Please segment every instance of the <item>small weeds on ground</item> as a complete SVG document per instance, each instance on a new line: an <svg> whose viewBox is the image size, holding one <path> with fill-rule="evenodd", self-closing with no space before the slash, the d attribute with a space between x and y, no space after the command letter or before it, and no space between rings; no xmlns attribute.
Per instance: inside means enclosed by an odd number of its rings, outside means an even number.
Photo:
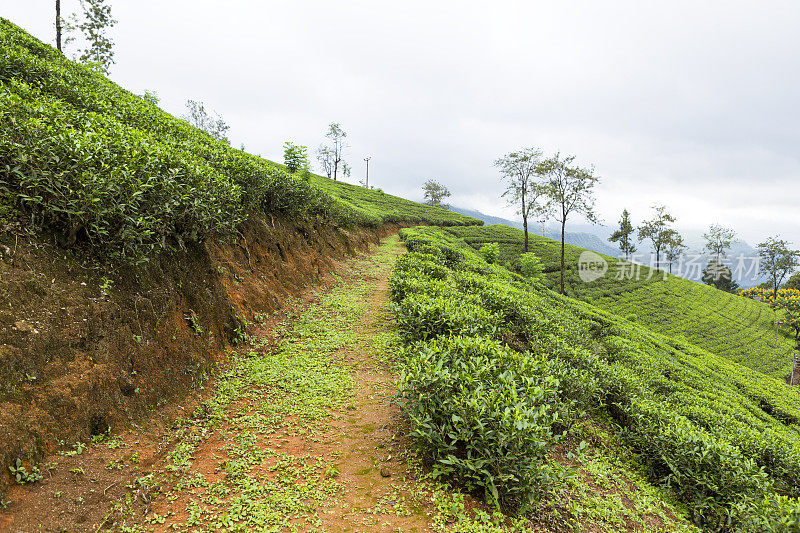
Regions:
<svg viewBox="0 0 800 533"><path fill-rule="evenodd" d="M29 471L23 464L21 459L17 458L13 465L9 466L9 470L14 477L17 483L21 485L34 483L42 479L42 476L37 466L32 466Z"/></svg>

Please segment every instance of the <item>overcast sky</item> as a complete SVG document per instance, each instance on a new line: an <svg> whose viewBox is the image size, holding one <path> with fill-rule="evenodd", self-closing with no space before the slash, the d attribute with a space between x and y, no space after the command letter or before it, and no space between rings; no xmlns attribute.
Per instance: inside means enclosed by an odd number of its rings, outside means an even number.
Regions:
<svg viewBox="0 0 800 533"><path fill-rule="evenodd" d="M113 30L117 62L110 77L132 92L157 91L165 109L179 116L187 99L202 100L229 123L231 143L279 162L286 139L316 150L330 121L342 123L351 145L346 158L353 168L352 183L364 177L364 157L370 155L370 181L388 192L420 200L422 182L432 177L452 190L451 203L502 216L514 215L499 197L503 190L492 162L506 152L529 145L576 155L581 164L594 164L603 181L597 192L597 207L606 224L615 224L623 207L629 208L636 223L649 216L652 203L665 203L677 217L679 229L692 232L717 222L732 227L752 245L777 232L800 246L800 163L797 155L800 144L800 2L674 1L489 2L379 1L108 0L119 23ZM54 43L53 0L0 0L0 13L47 42ZM77 0L61 0L64 14L78 9Z"/></svg>

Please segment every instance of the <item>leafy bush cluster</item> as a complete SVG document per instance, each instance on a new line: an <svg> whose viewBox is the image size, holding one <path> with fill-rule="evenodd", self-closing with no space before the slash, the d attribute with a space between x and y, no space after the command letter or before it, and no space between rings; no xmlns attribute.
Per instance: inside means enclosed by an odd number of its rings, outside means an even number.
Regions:
<svg viewBox="0 0 800 533"><path fill-rule="evenodd" d="M400 390L403 409L408 415L418 442L434 461L436 471L484 489L490 498L505 504L530 501L558 471L547 463L545 452L584 410L603 409L617 424L620 433L647 468L653 481L669 488L687 506L695 523L709 531L797 531L800 515L800 432L800 394L793 388L682 341L670 339L586 303L561 296L484 261L468 247L440 230L424 228L401 232L411 251L400 264L391 285L401 324L407 344ZM420 305L442 308L455 304L482 308L487 325L460 320L444 323L436 312L420 312ZM430 276L422 265L432 263L447 266L447 275ZM531 466L517 459L521 448L541 459ZM514 415L521 422L504 425L502 417ZM480 389L480 404L469 403Z"/></svg>
<svg viewBox="0 0 800 533"><path fill-rule="evenodd" d="M487 263L492 264L496 264L499 257L500 252L498 243L490 242L482 245L479 251L480 255Z"/></svg>
<svg viewBox="0 0 800 533"><path fill-rule="evenodd" d="M486 336L470 336L463 331L457 336L444 336L415 346L407 353L400 391L404 401L404 412L412 423L418 443L432 455L435 474L456 478L469 490L482 489L488 500L508 505L530 502L542 485L556 473L547 460L547 451L557 439L561 381L556 377L560 371L547 359L517 352Z"/></svg>
<svg viewBox="0 0 800 533"><path fill-rule="evenodd" d="M541 279L544 267L538 256L535 253L527 252L520 255L519 260L519 268L522 275L527 278L533 280L537 280Z"/></svg>
<svg viewBox="0 0 800 533"><path fill-rule="evenodd" d="M524 507L532 504L553 481L564 475L564 470L547 459L548 450L556 443L575 417L576 403L563 387L571 373L558 361L511 349L498 340L508 329L503 323L505 317L501 309L486 305L486 300L502 300L502 295L492 294L489 281L498 276L502 279L512 279L507 271L453 247L443 246L424 229L403 232L403 236L412 251L398 262L397 272L391 281L392 298L397 304L399 328L407 344L399 390L403 410L411 422L417 442L433 463L435 474L457 480L471 490L482 489L489 501L505 507ZM463 288L484 289L487 294L465 293Z"/></svg>

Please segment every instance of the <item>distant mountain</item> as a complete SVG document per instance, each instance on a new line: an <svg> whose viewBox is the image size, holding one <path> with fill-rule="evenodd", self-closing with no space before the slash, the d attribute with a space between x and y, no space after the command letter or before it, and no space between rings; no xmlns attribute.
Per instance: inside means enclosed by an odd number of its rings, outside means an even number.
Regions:
<svg viewBox="0 0 800 533"><path fill-rule="evenodd" d="M584 231L577 232L568 230L565 234L565 242L577 246L615 257L620 255L619 249L608 244L595 234ZM482 220L486 225L501 224L520 229L524 229L522 222L488 215L476 210L467 209L455 206L450 206L450 210L458 213ZM544 234L540 224L529 224L529 232L533 234L542 235L549 238L560 241L560 227L556 228L551 225L544 227Z"/></svg>

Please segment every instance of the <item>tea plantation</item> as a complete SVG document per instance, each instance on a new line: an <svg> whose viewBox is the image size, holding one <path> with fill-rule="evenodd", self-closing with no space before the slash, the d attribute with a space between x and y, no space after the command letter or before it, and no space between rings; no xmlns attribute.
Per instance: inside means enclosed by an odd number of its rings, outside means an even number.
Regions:
<svg viewBox="0 0 800 533"><path fill-rule="evenodd" d="M421 224L443 226L474 225L483 225L482 221L441 208L429 206L384 193L378 189L369 189L311 174L311 184L327 193L358 214L360 221L372 220L376 226L380 223L398 223L408 225Z"/></svg>
<svg viewBox="0 0 800 533"><path fill-rule="evenodd" d="M611 417L654 483L667 487L687 508L693 521L707 531L797 531L800 511L800 431L800 391L684 341L663 336L592 305L554 293L537 280L527 280L480 258L468 245L441 229L419 228L400 232L411 252L400 260L391 284L400 330L406 343L399 385L402 409L409 418L418 447L431 460L435 474L483 492L488 500L506 508L530 510L565 473L547 452L568 434L573 423L587 412Z"/></svg>
<svg viewBox="0 0 800 533"><path fill-rule="evenodd" d="M672 337L682 337L694 345L776 378L783 379L790 374L793 342L785 333L776 336L776 314L767 304L724 292L709 286L674 276L665 276L642 265L638 278L618 275L622 270L617 258L602 256L611 264L605 276L587 284L578 277L577 267L582 248L566 245L566 293L570 296L586 301L654 331ZM523 251L523 231L505 226L495 226L447 229L452 234L458 236L477 249L486 243L498 242L500 251L498 262L516 269L519 256ZM529 233L529 249L540 257L544 267L544 284L557 291L560 275L560 242Z"/></svg>
<svg viewBox="0 0 800 533"><path fill-rule="evenodd" d="M278 165L234 148L172 116L138 95L128 92L90 68L67 60L64 56L5 19L0 21L0 220L24 219L28 224L55 232L65 246L83 245L112 258L141 262L154 249L200 241L210 236L231 234L251 212L325 220L343 226L377 226L385 222L448 224L480 223L472 219L442 210L428 210L410 202L372 191L359 191L317 177L310 182L287 173Z"/></svg>

